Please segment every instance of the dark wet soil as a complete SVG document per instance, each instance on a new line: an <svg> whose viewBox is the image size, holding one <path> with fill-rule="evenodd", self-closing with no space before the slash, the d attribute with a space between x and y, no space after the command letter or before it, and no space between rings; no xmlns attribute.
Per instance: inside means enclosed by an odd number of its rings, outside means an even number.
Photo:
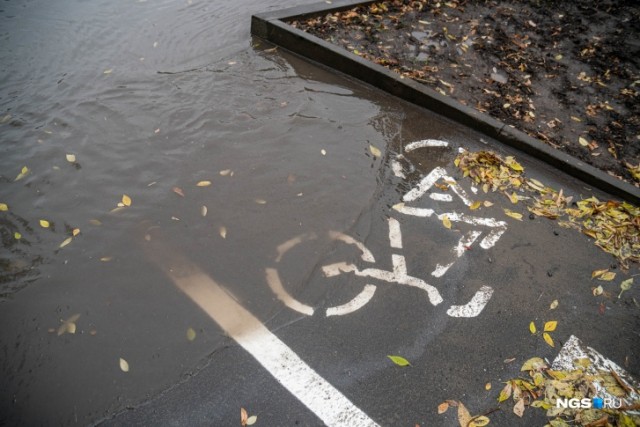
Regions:
<svg viewBox="0 0 640 427"><path fill-rule="evenodd" d="M637 1L611 0L590 2L530 0L406 1L396 0L372 4L291 23L296 27L343 47L350 51L422 83L441 93L488 114L554 147L636 186L640 186L640 6Z"/></svg>

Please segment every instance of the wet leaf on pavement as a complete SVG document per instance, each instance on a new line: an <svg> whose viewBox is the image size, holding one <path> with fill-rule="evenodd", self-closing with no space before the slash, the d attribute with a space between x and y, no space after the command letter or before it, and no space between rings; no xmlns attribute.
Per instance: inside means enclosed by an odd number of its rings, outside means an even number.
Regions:
<svg viewBox="0 0 640 427"><path fill-rule="evenodd" d="M519 399L515 405L514 405L513 409L514 415L515 413L518 417L522 417L524 413L525 408L525 404L524 399Z"/></svg>
<svg viewBox="0 0 640 427"><path fill-rule="evenodd" d="M26 166L24 166L21 170L21 171L16 177L14 181L18 181L22 179L30 173L30 169Z"/></svg>
<svg viewBox="0 0 640 427"><path fill-rule="evenodd" d="M183 191L180 187L174 186L172 189L173 192L182 197L185 197L185 195Z"/></svg>
<svg viewBox="0 0 640 427"><path fill-rule="evenodd" d="M616 276L616 274L617 273L608 271L609 272L604 273L597 278L598 280L607 281L612 281Z"/></svg>
<svg viewBox="0 0 640 427"><path fill-rule="evenodd" d="M552 338L547 332L543 333L543 338L544 340L549 346L554 347L556 347L555 346L554 342Z"/></svg>
<svg viewBox="0 0 640 427"><path fill-rule="evenodd" d="M544 328L544 332L554 332L557 326L557 321L553 320L554 321L549 321L545 323Z"/></svg>
<svg viewBox="0 0 640 427"><path fill-rule="evenodd" d="M471 210L475 210L479 208L482 204L482 202L478 201L477 201L473 203L469 206L470 211Z"/></svg>
<svg viewBox="0 0 640 427"><path fill-rule="evenodd" d="M74 314L67 319L62 322L57 331L57 335L60 336L66 333L75 334L76 330L76 326L75 322L80 318L81 314Z"/></svg>
<svg viewBox="0 0 640 427"><path fill-rule="evenodd" d="M248 415L247 411L243 408L241 406L240 412L241 422L241 426L246 426Z"/></svg>
<svg viewBox="0 0 640 427"><path fill-rule="evenodd" d="M132 202L132 200L128 195L124 194L122 195L122 199L121 201L123 205L127 207L131 206Z"/></svg>
<svg viewBox="0 0 640 427"><path fill-rule="evenodd" d="M620 298L623 292L628 291L631 287L633 283L633 278L630 278L622 282L620 286L621 290L618 296L618 298Z"/></svg>
<svg viewBox="0 0 640 427"><path fill-rule="evenodd" d="M532 321L531 320L529 327L529 329L532 334L536 334L537 330L534 322Z"/></svg>
<svg viewBox="0 0 640 427"><path fill-rule="evenodd" d="M372 145L369 145L369 149L371 153L374 157L378 157L378 158L382 157L382 154L380 150L376 147Z"/></svg>
<svg viewBox="0 0 640 427"><path fill-rule="evenodd" d="M449 406L448 402L445 401L438 405L438 406L437 410L438 414L442 414L446 412L448 410Z"/></svg>
<svg viewBox="0 0 640 427"><path fill-rule="evenodd" d="M201 205L201 209L200 212L202 217L206 217L208 210L207 206L203 205L202 207Z"/></svg>
<svg viewBox="0 0 640 427"><path fill-rule="evenodd" d="M129 364L124 358L120 358L119 361L119 365L120 369L124 372L129 372L130 366L129 368Z"/></svg>
<svg viewBox="0 0 640 427"><path fill-rule="evenodd" d="M227 230L226 227L222 226L219 229L219 235L224 239L226 239L227 234Z"/></svg>
<svg viewBox="0 0 640 427"><path fill-rule="evenodd" d="M211 185L212 183L213 182L206 180L202 180L204 181L199 181L196 185L199 187L206 187Z"/></svg>
<svg viewBox="0 0 640 427"><path fill-rule="evenodd" d="M410 362L406 359L400 356L388 355L387 357L394 363L399 366L403 367L407 366L411 366Z"/></svg>
<svg viewBox="0 0 640 427"><path fill-rule="evenodd" d="M602 286L603 285L599 285L599 286L593 289L593 295L595 296L599 296L603 294L604 290Z"/></svg>
<svg viewBox="0 0 640 427"><path fill-rule="evenodd" d="M462 402L458 402L458 420L460 427L468 427L470 423L472 418L469 412Z"/></svg>
<svg viewBox="0 0 640 427"><path fill-rule="evenodd" d="M21 233L17 232L14 232L14 237L16 240L20 240L22 237Z"/></svg>
<svg viewBox="0 0 640 427"><path fill-rule="evenodd" d="M255 415L251 415L253 416L248 417L246 423L247 426L250 426L255 424L257 420L257 416Z"/></svg>
<svg viewBox="0 0 640 427"><path fill-rule="evenodd" d="M256 200L255 198L255 203L262 205L266 204L267 202L267 201L263 199L257 198Z"/></svg>
<svg viewBox="0 0 640 427"><path fill-rule="evenodd" d="M467 425L470 427L483 427L487 426L490 422L489 418L483 415L482 415L472 418L471 422Z"/></svg>
<svg viewBox="0 0 640 427"><path fill-rule="evenodd" d="M59 246L59 248L63 248L72 242L73 238L71 237L67 237Z"/></svg>
<svg viewBox="0 0 640 427"><path fill-rule="evenodd" d="M507 216L511 217L520 221L522 221L522 219L523 215L519 213L511 211L511 210L504 208L504 211Z"/></svg>
<svg viewBox="0 0 640 427"><path fill-rule="evenodd" d="M447 215L443 215L442 219L442 223L445 228L450 229L451 229L452 225L450 220Z"/></svg>
<svg viewBox="0 0 640 427"><path fill-rule="evenodd" d="M227 169L219 171L219 174L222 176L227 176L232 175L232 170L230 169Z"/></svg>
<svg viewBox="0 0 640 427"><path fill-rule="evenodd" d="M498 398L498 402L502 402L507 400L511 397L512 393L512 384L509 380L501 391Z"/></svg>
<svg viewBox="0 0 640 427"><path fill-rule="evenodd" d="M594 270L591 275L591 277L592 279L600 276L609 271L607 270L609 269L601 269L599 270Z"/></svg>
<svg viewBox="0 0 640 427"><path fill-rule="evenodd" d="M551 303L549 308L551 309L549 310L553 310L557 308L559 303L557 299L555 300Z"/></svg>
<svg viewBox="0 0 640 427"><path fill-rule="evenodd" d="M0 211L8 211L8 205L4 203L0 203Z"/></svg>
<svg viewBox="0 0 640 427"><path fill-rule="evenodd" d="M194 329L190 327L187 329L186 336L188 340L189 341L193 341L196 337L196 333Z"/></svg>
<svg viewBox="0 0 640 427"><path fill-rule="evenodd" d="M40 219L39 222L40 226L44 228L49 228L50 226L50 222L46 220L42 219Z"/></svg>

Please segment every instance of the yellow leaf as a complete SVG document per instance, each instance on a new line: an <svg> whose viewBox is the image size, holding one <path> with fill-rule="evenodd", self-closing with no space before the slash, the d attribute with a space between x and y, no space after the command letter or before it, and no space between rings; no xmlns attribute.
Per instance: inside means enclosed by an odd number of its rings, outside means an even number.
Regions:
<svg viewBox="0 0 640 427"><path fill-rule="evenodd" d="M114 258L110 256L105 256L107 257L101 257L100 260L102 262L109 262Z"/></svg>
<svg viewBox="0 0 640 427"><path fill-rule="evenodd" d="M484 193L488 193L489 189L489 184L485 183L482 188Z"/></svg>
<svg viewBox="0 0 640 427"><path fill-rule="evenodd" d="M246 424L248 417L247 411L243 408L241 407L240 413L241 415L241 426L246 426Z"/></svg>
<svg viewBox="0 0 640 427"><path fill-rule="evenodd" d="M67 237L59 246L59 248L62 248L66 246L70 243L72 242L72 237Z"/></svg>
<svg viewBox="0 0 640 427"><path fill-rule="evenodd" d="M543 333L543 337L545 341L549 346L554 347L555 347L554 342L552 338L547 332Z"/></svg>
<svg viewBox="0 0 640 427"><path fill-rule="evenodd" d="M28 167L26 166L24 166L21 170L21 171L15 179L14 181L17 181L25 177L30 171Z"/></svg>
<svg viewBox="0 0 640 427"><path fill-rule="evenodd" d="M485 416L481 415L472 419L470 423L469 422L469 427L482 427L486 426L490 423L490 419Z"/></svg>
<svg viewBox="0 0 640 427"><path fill-rule="evenodd" d="M533 334L535 334L537 330L534 322L532 321L531 320L529 327L530 332Z"/></svg>
<svg viewBox="0 0 640 427"><path fill-rule="evenodd" d="M589 142L584 138L583 137L579 137L579 144L585 147L587 147L589 146Z"/></svg>
<svg viewBox="0 0 640 427"><path fill-rule="evenodd" d="M521 371L527 371L538 370L542 368L546 367L546 364L542 358L538 357L534 357L529 359L525 362L521 368Z"/></svg>
<svg viewBox="0 0 640 427"><path fill-rule="evenodd" d="M437 410L438 414L442 414L448 410L449 406L448 402L444 401L446 402L443 402L439 405L438 406Z"/></svg>
<svg viewBox="0 0 640 427"><path fill-rule="evenodd" d="M124 372L128 372L129 370L129 365L127 361L125 359L121 358L119 359L119 363L120 369Z"/></svg>
<svg viewBox="0 0 640 427"><path fill-rule="evenodd" d="M78 235L79 233L80 235L80 230L79 228L75 228L72 230L72 234L74 237Z"/></svg>
<svg viewBox="0 0 640 427"><path fill-rule="evenodd" d="M205 180L203 181L199 181L196 185L199 187L206 187L211 185L212 184L211 181Z"/></svg>
<svg viewBox="0 0 640 427"><path fill-rule="evenodd" d="M558 300L555 300L551 303L550 308L552 310L556 309L559 303Z"/></svg>
<svg viewBox="0 0 640 427"><path fill-rule="evenodd" d="M593 293L594 296L598 296L603 294L603 288L600 284L598 287L594 288L592 293Z"/></svg>
<svg viewBox="0 0 640 427"><path fill-rule="evenodd" d="M20 240L22 237L21 233L17 232L14 233L14 237L16 240Z"/></svg>
<svg viewBox="0 0 640 427"><path fill-rule="evenodd" d="M498 402L500 403L507 400L511 397L512 393L512 385L509 381L501 391L498 398Z"/></svg>
<svg viewBox="0 0 640 427"><path fill-rule="evenodd" d="M410 362L404 358L400 356L396 356L388 355L387 357L397 365L402 367L407 366L411 366Z"/></svg>
<svg viewBox="0 0 640 427"><path fill-rule="evenodd" d="M510 201L514 204L517 204L519 200L517 195L514 191L509 197Z"/></svg>
<svg viewBox="0 0 640 427"><path fill-rule="evenodd" d="M222 226L219 229L219 233L222 238L225 239L226 239L227 231L226 227Z"/></svg>
<svg viewBox="0 0 640 427"><path fill-rule="evenodd" d="M469 412L466 408L462 403L463 402L459 402L458 405L458 421L461 427L468 427L471 421L471 417Z"/></svg>
<svg viewBox="0 0 640 427"><path fill-rule="evenodd" d="M405 204L404 205L403 201L392 206L392 210L393 209L397 211L401 211L404 208Z"/></svg>
<svg viewBox="0 0 640 427"><path fill-rule="evenodd" d="M186 336L189 341L193 341L196 337L196 333L194 329L190 327L187 329Z"/></svg>
<svg viewBox="0 0 640 427"><path fill-rule="evenodd" d="M442 220L443 226L448 229L452 229L451 228L452 225L450 220L447 215L443 215Z"/></svg>
<svg viewBox="0 0 640 427"><path fill-rule="evenodd" d="M250 426L256 423L257 419L257 416L255 415L251 415L253 416L248 417L246 423L247 426Z"/></svg>
<svg viewBox="0 0 640 427"><path fill-rule="evenodd" d="M506 209L503 209L506 215L515 219L522 221L522 214L515 212L505 208Z"/></svg>
<svg viewBox="0 0 640 427"><path fill-rule="evenodd" d="M122 197L122 204L125 206L131 206L132 202L132 200L128 195L124 194Z"/></svg>
<svg viewBox="0 0 640 427"><path fill-rule="evenodd" d="M609 272L607 272L598 277L598 280L606 281L610 281L614 279L616 275L616 273L607 271Z"/></svg>
<svg viewBox="0 0 640 427"><path fill-rule="evenodd" d="M40 226L44 228L49 228L50 226L50 225L49 221L42 219L39 221Z"/></svg>
<svg viewBox="0 0 640 427"><path fill-rule="evenodd" d="M371 153L374 157L382 157L382 155L381 150L376 147L372 145L369 145L369 149Z"/></svg>
<svg viewBox="0 0 640 427"><path fill-rule="evenodd" d="M113 71L113 69L108 69L104 71L103 70L103 74L111 74Z"/></svg>
<svg viewBox="0 0 640 427"><path fill-rule="evenodd" d="M66 154L66 160L71 163L75 163L76 161L76 156L73 154Z"/></svg>
<svg viewBox="0 0 640 427"><path fill-rule="evenodd" d="M554 332L557 326L557 321L549 321L545 323L544 328L544 332Z"/></svg>
<svg viewBox="0 0 640 427"><path fill-rule="evenodd" d="M479 201L475 201L477 202L472 203L469 208L471 210L475 210L479 208L482 204L483 203Z"/></svg>
<svg viewBox="0 0 640 427"><path fill-rule="evenodd" d="M484 203L483 203L485 207L489 207L493 206L493 203L489 201L484 201Z"/></svg>
<svg viewBox="0 0 640 427"><path fill-rule="evenodd" d="M594 270L591 275L591 277L592 279L596 277L600 276L608 271L608 269L602 269L600 270Z"/></svg>
<svg viewBox="0 0 640 427"><path fill-rule="evenodd" d="M0 203L0 211L8 211L8 205L4 203Z"/></svg>
<svg viewBox="0 0 640 427"><path fill-rule="evenodd" d="M491 391L492 386L490 382L488 383L486 383L485 386L485 390L489 391L490 389Z"/></svg>

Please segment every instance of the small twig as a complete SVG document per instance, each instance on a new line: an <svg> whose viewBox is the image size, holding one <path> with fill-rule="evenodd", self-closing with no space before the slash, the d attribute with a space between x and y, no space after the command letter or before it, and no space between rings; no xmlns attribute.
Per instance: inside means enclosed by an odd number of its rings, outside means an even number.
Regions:
<svg viewBox="0 0 640 427"><path fill-rule="evenodd" d="M634 389L632 388L624 381L620 377L614 370L610 370L611 374L622 388L628 393L626 394L630 394L634 392Z"/></svg>

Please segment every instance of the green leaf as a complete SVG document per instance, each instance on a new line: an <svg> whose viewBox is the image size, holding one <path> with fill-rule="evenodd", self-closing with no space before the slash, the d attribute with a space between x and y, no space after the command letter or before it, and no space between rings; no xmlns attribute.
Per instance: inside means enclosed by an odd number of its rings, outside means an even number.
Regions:
<svg viewBox="0 0 640 427"><path fill-rule="evenodd" d="M631 287L633 282L633 278L629 278L621 283L620 288L621 288L621 292L619 293L618 298L620 298L623 292L628 291Z"/></svg>
<svg viewBox="0 0 640 427"><path fill-rule="evenodd" d="M411 366L410 362L404 358L400 356L388 355L387 357L397 365L400 366L404 367L405 366Z"/></svg>

